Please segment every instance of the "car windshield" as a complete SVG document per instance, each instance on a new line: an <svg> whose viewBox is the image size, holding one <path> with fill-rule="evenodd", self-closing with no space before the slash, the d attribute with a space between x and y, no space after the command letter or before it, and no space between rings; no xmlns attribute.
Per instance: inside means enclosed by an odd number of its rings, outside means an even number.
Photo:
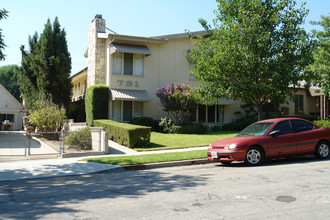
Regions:
<svg viewBox="0 0 330 220"><path fill-rule="evenodd" d="M273 122L264 122L262 123L255 123L247 127L237 134L237 137L248 136L264 136L273 124Z"/></svg>

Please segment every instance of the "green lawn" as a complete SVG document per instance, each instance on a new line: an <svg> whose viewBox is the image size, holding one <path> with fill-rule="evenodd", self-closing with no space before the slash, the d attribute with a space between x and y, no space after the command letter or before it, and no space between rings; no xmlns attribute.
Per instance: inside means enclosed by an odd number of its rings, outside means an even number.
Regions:
<svg viewBox="0 0 330 220"><path fill-rule="evenodd" d="M207 158L206 150L196 150L194 151L181 152L167 153L154 154L142 155L127 156L109 157L93 158L87 159L83 159L84 161L101 163L117 165L125 165L144 164L162 162L177 161L194 159L198 159Z"/></svg>
<svg viewBox="0 0 330 220"><path fill-rule="evenodd" d="M185 148L203 146L207 146L211 143L217 140L235 136L238 132L230 131L218 131L214 132L209 132L205 134L167 134L155 132L151 132L151 136L150 145L147 147L138 148L134 148L134 150L139 151L146 151L159 150L172 149Z"/></svg>

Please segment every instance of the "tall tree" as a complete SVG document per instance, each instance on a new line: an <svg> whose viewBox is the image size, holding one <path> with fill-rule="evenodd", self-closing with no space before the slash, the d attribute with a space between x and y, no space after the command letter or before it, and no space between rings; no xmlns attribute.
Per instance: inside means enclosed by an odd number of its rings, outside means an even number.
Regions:
<svg viewBox="0 0 330 220"><path fill-rule="evenodd" d="M292 93L288 87L296 85L302 78L302 70L312 59L310 52L312 42L305 30L301 27L308 12L303 3L300 8L296 8L296 3L292 0L217 0L219 9L215 12L214 29L204 20L200 18L200 23L209 33L210 37L198 37L195 41L194 46L189 55L192 59L194 69L192 73L196 79L200 80L199 95L204 102L218 100L225 97L248 103L253 103L258 110L258 118L262 120L262 107L270 102L282 102Z"/></svg>
<svg viewBox="0 0 330 220"><path fill-rule="evenodd" d="M2 33L2 29L0 27L0 60L4 60L5 59L5 55L4 55L3 51L5 47L6 46L4 42ZM8 14L8 13L9 12L4 9L0 9L0 20L7 18Z"/></svg>
<svg viewBox="0 0 330 220"><path fill-rule="evenodd" d="M17 80L17 72L19 67L16 65L6 65L8 66L4 66L0 67L0 84L2 84L19 102L20 100L20 95L19 86Z"/></svg>
<svg viewBox="0 0 330 220"><path fill-rule="evenodd" d="M20 84L24 84L27 80L31 81L25 85L22 92L24 98L26 98L26 104L31 107L31 105L36 99L45 98L49 98L57 105L67 108L70 102L72 94L71 95L72 86L70 78L69 80L71 69L71 57L67 46L65 29L61 29L57 16L52 25L49 19L45 25L45 28L39 39L37 32L33 37L29 37L29 41L30 51L25 51L24 48L21 48L23 56L22 66L21 71Z"/></svg>
<svg viewBox="0 0 330 220"><path fill-rule="evenodd" d="M313 30L313 32L316 36L318 40L318 43L313 55L314 55L314 63L309 66L308 71L310 71L314 77L316 82L321 86L324 93L330 98L330 16L321 16L321 21L316 22L312 22L312 24L321 26L324 29L319 31Z"/></svg>

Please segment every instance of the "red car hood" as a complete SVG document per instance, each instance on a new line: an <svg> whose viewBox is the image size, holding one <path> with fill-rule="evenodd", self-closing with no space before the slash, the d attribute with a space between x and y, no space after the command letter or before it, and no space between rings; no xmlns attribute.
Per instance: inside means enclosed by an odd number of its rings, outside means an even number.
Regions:
<svg viewBox="0 0 330 220"><path fill-rule="evenodd" d="M236 137L228 138L216 141L211 144L212 147L217 147L222 148L227 146L231 144L237 144L238 147L246 145L250 145L252 143L257 143L258 141L259 140L263 138L263 136L248 136L243 137Z"/></svg>

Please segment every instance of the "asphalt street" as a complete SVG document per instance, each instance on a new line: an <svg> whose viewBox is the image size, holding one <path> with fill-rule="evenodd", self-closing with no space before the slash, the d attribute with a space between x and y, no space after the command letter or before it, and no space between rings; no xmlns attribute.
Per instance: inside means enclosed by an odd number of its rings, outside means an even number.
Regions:
<svg viewBox="0 0 330 220"><path fill-rule="evenodd" d="M0 182L0 219L330 219L330 160L319 161L312 157L305 157L300 159L280 160L267 162L260 166L252 167L237 163L227 166L212 164L176 167L135 171L113 171L77 176L58 177Z"/></svg>

